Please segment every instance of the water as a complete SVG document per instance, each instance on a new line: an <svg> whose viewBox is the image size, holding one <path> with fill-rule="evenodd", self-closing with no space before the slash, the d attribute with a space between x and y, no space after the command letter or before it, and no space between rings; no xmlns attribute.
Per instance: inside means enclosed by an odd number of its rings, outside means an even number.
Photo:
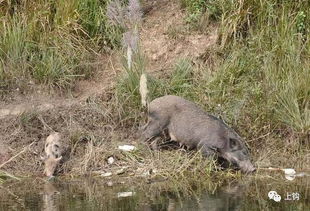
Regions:
<svg viewBox="0 0 310 211"><path fill-rule="evenodd" d="M140 210L144 211L155 210L153 211L166 210L170 211L179 210L256 210L310 210L309 177L298 178L292 181L287 181L283 176L279 175L279 177L260 177L254 176L232 181L228 181L220 185L213 183L208 184L203 187L196 186L188 187L182 187L182 184L176 184L170 181L155 182L148 184L139 180L133 181L129 178L125 179L120 178L118 182L113 182L106 178L95 179L91 178L85 179L73 179L66 181L61 178L55 181L45 181L39 178L20 181L13 181L0 185L0 210L77 210ZM273 199L268 198L268 191L276 191L281 197L281 201L277 202Z"/></svg>

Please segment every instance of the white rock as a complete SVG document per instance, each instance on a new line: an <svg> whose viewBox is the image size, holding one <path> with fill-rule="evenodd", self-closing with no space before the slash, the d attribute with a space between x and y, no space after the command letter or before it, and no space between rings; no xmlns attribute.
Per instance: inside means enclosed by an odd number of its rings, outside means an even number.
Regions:
<svg viewBox="0 0 310 211"><path fill-rule="evenodd" d="M118 149L125 151L133 151L136 147L132 145L121 145L123 146L118 146Z"/></svg>
<svg viewBox="0 0 310 211"><path fill-rule="evenodd" d="M295 175L291 175L285 174L285 178L290 181L294 180L296 176Z"/></svg>
<svg viewBox="0 0 310 211"><path fill-rule="evenodd" d="M115 160L114 159L112 156L108 158L108 164L113 164Z"/></svg>
<svg viewBox="0 0 310 211"><path fill-rule="evenodd" d="M136 193L132 192L119 192L117 195L118 198L125 197L129 197L134 195Z"/></svg>
<svg viewBox="0 0 310 211"><path fill-rule="evenodd" d="M295 175L296 173L297 172L293 169L282 169L286 175Z"/></svg>
<svg viewBox="0 0 310 211"><path fill-rule="evenodd" d="M118 176L119 175L125 173L126 168L122 168L118 170L115 172Z"/></svg>
<svg viewBox="0 0 310 211"><path fill-rule="evenodd" d="M112 175L112 173L110 172L105 173L101 174L102 177L108 177Z"/></svg>

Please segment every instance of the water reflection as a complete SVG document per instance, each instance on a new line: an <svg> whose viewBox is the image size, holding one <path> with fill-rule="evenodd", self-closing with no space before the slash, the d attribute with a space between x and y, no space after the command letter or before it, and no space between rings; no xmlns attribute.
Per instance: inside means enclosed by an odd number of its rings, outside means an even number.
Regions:
<svg viewBox="0 0 310 211"><path fill-rule="evenodd" d="M58 209L59 199L56 197L59 197L60 193L54 185L50 182L46 182L43 186L44 186L42 197L43 203L43 209L41 210L48 211L57 211Z"/></svg>
<svg viewBox="0 0 310 211"><path fill-rule="evenodd" d="M240 181L228 182L224 185L219 186L212 184L204 188L196 187L187 192L186 189L175 188L175 184L171 184L171 182L162 182L151 184L142 183L141 181L134 183L126 183L124 184L112 181L88 179L73 181L65 181L61 180L51 181L44 181L40 179L32 181L24 181L8 183L0 185L0 210L46 210L50 211L61 210L137 210L146 211L207 210L213 211L230 210L310 210L309 199L309 180L304 180L296 182L297 179L288 183L284 180L282 181L252 178L245 181ZM276 202L268 198L268 191L274 190L281 195L284 200L287 191L295 192L299 192L301 197L299 201L286 201Z"/></svg>
<svg viewBox="0 0 310 211"><path fill-rule="evenodd" d="M244 196L244 185L237 183L234 183L227 185L220 188L214 192L208 191L204 192L198 196L187 197L183 197L179 198L176 196L168 196L169 194L166 195L167 201L161 201L160 207L153 204L151 204L148 206L141 207L139 210L155 211L160 210L174 211L197 210L205 211L206 210L214 211L229 210L233 211L236 210L240 210L241 206L242 199Z"/></svg>
<svg viewBox="0 0 310 211"><path fill-rule="evenodd" d="M190 201L184 203L185 205L183 208L178 206L176 210L208 210L212 211L229 210L233 211L234 210L240 210L240 205L242 201L244 194L243 189L244 191L243 186L237 183L238 184L231 184L224 187L223 187L215 193L214 194L207 192L206 192L197 200L188 200Z"/></svg>

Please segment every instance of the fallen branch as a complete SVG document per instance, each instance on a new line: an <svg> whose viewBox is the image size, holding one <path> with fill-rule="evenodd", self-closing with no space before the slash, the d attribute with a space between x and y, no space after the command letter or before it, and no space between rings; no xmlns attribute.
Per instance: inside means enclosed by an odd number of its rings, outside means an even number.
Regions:
<svg viewBox="0 0 310 211"><path fill-rule="evenodd" d="M5 162L0 165L0 169L8 163L10 162L22 154L27 151L27 149L35 143L36 142L33 142L27 146L23 148L23 150L18 153Z"/></svg>
<svg viewBox="0 0 310 211"><path fill-rule="evenodd" d="M257 170L261 170L274 171L280 171L287 172L295 169L289 168L282 168L266 167L259 167L261 168L257 168ZM302 172L309 172L310 170L310 169L305 168L303 169L298 169L295 171Z"/></svg>
<svg viewBox="0 0 310 211"><path fill-rule="evenodd" d="M257 168L257 170L261 170L274 171L280 171L283 169L279 168L274 168L270 167L266 168L267 167L263 168Z"/></svg>

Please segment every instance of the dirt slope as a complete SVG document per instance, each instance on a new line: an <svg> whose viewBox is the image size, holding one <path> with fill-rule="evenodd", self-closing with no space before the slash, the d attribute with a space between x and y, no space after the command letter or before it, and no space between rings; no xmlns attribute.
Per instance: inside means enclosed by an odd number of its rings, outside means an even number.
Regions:
<svg viewBox="0 0 310 211"><path fill-rule="evenodd" d="M140 34L140 42L143 50L148 61L148 66L147 71L151 72L160 71L167 71L176 63L178 59L187 57L192 58L196 58L202 55L210 46L214 45L217 39L217 29L210 29L210 34L204 34L193 31L189 32L188 27L185 22L185 11L180 8L179 0L159 0L153 2L148 12L144 17L144 20ZM116 76L122 70L120 59L121 52L116 52L110 55L100 55L97 60L95 76L91 79L78 81L72 91L65 94L55 93L48 92L38 86L33 88L33 92L25 95L18 90L11 94L4 102L0 102L0 120L4 119L8 116L17 116L25 112L33 110L42 112L59 107L69 107L84 101L89 97L99 95L113 88Z"/></svg>
<svg viewBox="0 0 310 211"><path fill-rule="evenodd" d="M148 14L143 24L143 27L141 33L141 43L149 62L149 70L150 72L167 70L173 66L178 59L187 57L192 58L196 58L202 55L210 47L216 43L217 37L217 32L216 28L211 27L208 33L202 33L193 30L189 30L189 27L186 23L186 13L180 6L179 1L173 0L172 1L166 0L157 1L152 10Z"/></svg>
<svg viewBox="0 0 310 211"><path fill-rule="evenodd" d="M113 141L133 142L132 134L134 133L130 127L125 127L123 122L118 122L118 114L110 105L114 92L113 88L115 84L116 77L121 71L120 52L116 52L110 55L102 55L98 57L97 69L93 78L77 82L74 89L69 93L47 92L39 87L34 88L32 93L22 94L17 90L0 103L0 143L5 150L0 151L0 161L3 162L25 149L26 151L2 168L11 172L34 173L42 172L42 163L39 158L42 153L44 140L52 130L63 132L65 138L73 143L66 144L75 146L71 151L71 155L75 155L75 159L70 159L65 170L79 169L82 162L87 166L85 171L89 168L96 169L98 164L103 169L105 161L105 155L99 160L84 159L85 154L89 153L97 153L91 147L96 145L99 152L103 153L102 143L106 140L105 147L113 145ZM185 12L180 8L179 1L157 0L145 16L140 36L141 45L149 62L147 68L149 72L168 72L178 59L184 57L197 58L216 42L217 30L213 30L208 34L193 32L189 33L185 21ZM100 140L100 143L88 143L89 140Z"/></svg>

